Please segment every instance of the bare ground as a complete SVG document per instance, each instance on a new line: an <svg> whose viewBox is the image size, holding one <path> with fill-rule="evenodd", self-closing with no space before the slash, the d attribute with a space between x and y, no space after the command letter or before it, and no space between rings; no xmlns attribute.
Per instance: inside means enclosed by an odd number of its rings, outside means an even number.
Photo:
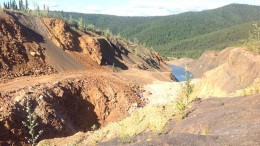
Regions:
<svg viewBox="0 0 260 146"><path fill-rule="evenodd" d="M158 133L150 132L142 133L137 136L129 138L123 142L119 137L113 140L108 142L101 143L98 145L136 145L140 146L145 145L158 145L167 146L171 145L176 146L182 145L189 146L203 146L214 145L218 146L227 145L233 146L242 145L252 145L256 146L260 145L260 121L260 116L259 112L260 102L260 95L252 95L252 96L229 98L221 98L223 99L216 98L206 99L194 104L193 108L187 111L188 115L184 120L178 120L174 119L169 122L162 132Z"/></svg>

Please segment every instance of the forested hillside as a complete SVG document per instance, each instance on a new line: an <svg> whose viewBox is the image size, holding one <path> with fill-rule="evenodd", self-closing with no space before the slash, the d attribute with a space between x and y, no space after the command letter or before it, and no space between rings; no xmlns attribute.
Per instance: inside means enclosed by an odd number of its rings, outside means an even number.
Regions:
<svg viewBox="0 0 260 146"><path fill-rule="evenodd" d="M86 23L93 24L97 27L104 29L110 29L115 34L119 34L123 37L139 41L139 43L145 44L149 47L153 47L155 50L160 52L163 56L188 57L196 58L203 52L206 50L220 50L231 45L239 44L249 37L249 32L251 29L251 24L260 19L260 6L256 6L236 4L232 4L217 9L198 12L189 12L176 15L149 17L123 17L106 15L71 13L65 12L63 15L69 19L70 15L76 19L82 18Z"/></svg>

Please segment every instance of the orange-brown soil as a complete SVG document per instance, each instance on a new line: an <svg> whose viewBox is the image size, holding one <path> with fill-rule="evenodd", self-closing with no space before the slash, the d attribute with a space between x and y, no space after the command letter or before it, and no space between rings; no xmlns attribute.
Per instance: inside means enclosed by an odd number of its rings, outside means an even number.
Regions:
<svg viewBox="0 0 260 146"><path fill-rule="evenodd" d="M135 107L142 106L143 102L139 95L138 87L125 81L122 81L116 74L106 73L98 73L90 72L76 75L59 78L52 77L48 78L44 81L39 80L41 77L32 78L28 80L34 80L30 86L23 85L22 87L8 86L2 89L0 97L1 101L0 100L1 109L0 107L1 119L0 125L1 133L0 138L2 144L17 144L25 142L26 130L22 125L22 121L26 121L26 114L23 108L25 105L26 96L31 98L32 107L39 118L39 122L40 124L39 129L44 129L44 133L41 138L52 138L60 136L66 136L71 135L79 131L89 131L93 125L104 127L109 122L117 121L128 115L128 110ZM33 84L34 81L42 82L37 84Z"/></svg>
<svg viewBox="0 0 260 146"><path fill-rule="evenodd" d="M25 15L18 12L6 11L0 14L0 93L0 145L28 145L25 138L28 136L28 130L22 125L22 121L26 121L25 102L28 96L31 100L32 110L35 111L39 125L36 130L43 129L44 132L40 139L68 136L80 131L85 132L91 130L92 126L103 127L108 123L120 120L129 115L129 112L138 107L144 105L144 101L140 96L140 85L156 80L171 81L170 73L160 71L169 71L168 67L157 53L150 51L139 45L132 44L116 38L107 38L78 30L70 27L63 21L58 19L34 17ZM137 56L136 50L140 51Z"/></svg>
<svg viewBox="0 0 260 146"><path fill-rule="evenodd" d="M45 63L45 52L44 48L39 45L36 39L32 36L27 33L29 33L27 29L21 25L9 15L0 15L0 80L4 80L21 76L35 75L50 74L56 72L53 68Z"/></svg>

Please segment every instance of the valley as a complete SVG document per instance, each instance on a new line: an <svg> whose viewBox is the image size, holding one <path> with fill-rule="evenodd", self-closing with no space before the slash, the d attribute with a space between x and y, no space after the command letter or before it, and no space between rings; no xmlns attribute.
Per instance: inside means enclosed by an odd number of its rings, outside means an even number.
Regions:
<svg viewBox="0 0 260 146"><path fill-rule="evenodd" d="M53 16L60 13L52 10L49 17L40 13L35 16L34 11L30 12L8 9L1 9L0 14L0 145L14 145L63 146L74 145L78 146L93 145L127 145L131 146L140 145L183 145L188 146L199 145L260 145L260 68L259 39L254 35L248 40L248 30L260 28L252 26L252 22L259 19L259 6L232 4L221 8L199 12L190 12L172 16L136 17L124 17L100 15L83 14L64 12L65 17L72 15L74 19L81 17L92 23L104 29L108 27L115 33L121 33L126 37L133 38L137 37L142 42L138 43L100 30L88 30L84 24L81 29L79 21L73 24L66 18L57 18ZM189 25L180 27L182 23L191 22L195 24L204 19L208 20L206 25L220 24L218 27L211 27L198 29L199 24L193 27ZM156 52L139 43L150 42L147 46L156 44ZM163 40L165 34L164 26L171 36ZM182 30L187 28L190 30L180 31L182 35L176 35L175 31L178 29ZM157 33L158 40L148 37L154 37L153 33ZM201 18L196 21L189 21L197 18ZM172 29L171 24L176 24ZM248 42L238 43L243 40ZM166 40L170 38L175 41ZM162 57L160 53L167 56ZM199 31L193 34L194 30ZM88 19L93 19L94 23ZM178 53L182 54L174 57Z"/></svg>
<svg viewBox="0 0 260 146"><path fill-rule="evenodd" d="M76 19L83 18L84 22L91 24L98 28L104 29L108 29L113 33L122 37L126 38L154 49L160 53L164 58L171 57L179 58L186 57L197 59L206 51L212 51L216 50L220 51L228 47L240 46L240 45L245 43L250 35L249 31L253 32L254 29L252 24L259 23L260 17L260 7L258 6L238 4L231 4L226 6L214 9L201 11L202 12L187 12L175 15L163 16L135 17L129 17L93 14L88 14L65 12L61 14L67 19L71 16ZM61 15L58 11L53 16Z"/></svg>

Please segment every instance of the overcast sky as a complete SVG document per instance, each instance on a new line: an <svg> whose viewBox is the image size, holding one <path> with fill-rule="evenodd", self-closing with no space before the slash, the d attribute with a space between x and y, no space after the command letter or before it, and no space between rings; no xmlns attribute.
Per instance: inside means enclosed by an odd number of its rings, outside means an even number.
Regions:
<svg viewBox="0 0 260 146"><path fill-rule="evenodd" d="M260 0L29 0L30 2L35 1L41 5L45 4L49 5L51 10L60 10L78 12L85 13L89 13L106 14L122 16L158 16L165 15L176 14L189 11L199 11L207 9L212 9L216 8L233 3L256 5L260 6ZM5 0L0 0L1 2Z"/></svg>

